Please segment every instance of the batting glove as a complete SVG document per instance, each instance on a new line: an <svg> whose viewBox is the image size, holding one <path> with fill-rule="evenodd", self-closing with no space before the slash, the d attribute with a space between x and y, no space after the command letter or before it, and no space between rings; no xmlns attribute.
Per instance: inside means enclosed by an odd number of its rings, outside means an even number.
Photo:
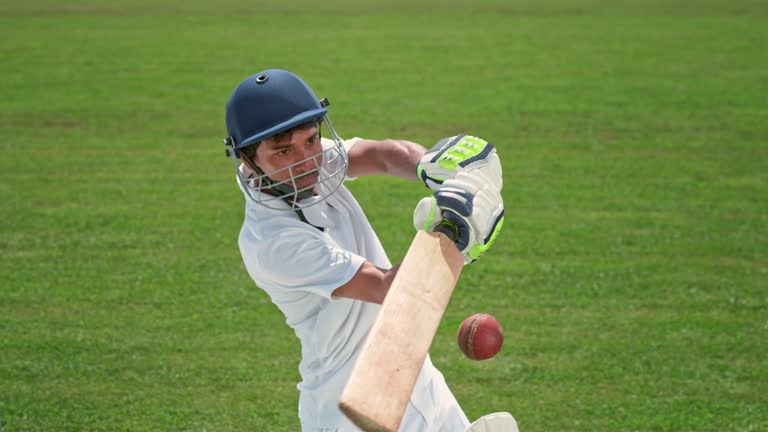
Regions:
<svg viewBox="0 0 768 432"><path fill-rule="evenodd" d="M490 143L480 138L464 134L441 139L428 151L422 157L417 167L417 175L424 182L426 186L435 191L440 189L446 180L454 179L459 172L468 171L483 176L500 191L502 187L502 168L495 147Z"/></svg>
<svg viewBox="0 0 768 432"><path fill-rule="evenodd" d="M441 231L452 237L457 247L464 257L466 264L473 262L485 253L495 241L503 225L504 217L503 201L499 191L494 185L487 183L483 177L467 172L459 172L454 179L445 181L442 187L431 197L423 198L415 208L413 221L416 229L428 231Z"/></svg>

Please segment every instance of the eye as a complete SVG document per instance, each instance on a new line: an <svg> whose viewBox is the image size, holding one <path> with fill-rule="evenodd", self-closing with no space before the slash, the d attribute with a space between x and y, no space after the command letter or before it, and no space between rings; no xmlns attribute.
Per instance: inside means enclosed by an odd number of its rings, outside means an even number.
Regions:
<svg viewBox="0 0 768 432"><path fill-rule="evenodd" d="M284 149L282 150L281 150L274 154L277 156L280 157L287 155L290 151L290 149Z"/></svg>

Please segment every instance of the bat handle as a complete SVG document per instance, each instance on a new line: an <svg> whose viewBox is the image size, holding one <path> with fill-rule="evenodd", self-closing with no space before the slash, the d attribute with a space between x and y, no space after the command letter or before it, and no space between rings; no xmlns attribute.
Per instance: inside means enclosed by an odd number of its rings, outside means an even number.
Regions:
<svg viewBox="0 0 768 432"><path fill-rule="evenodd" d="M458 240L457 232L455 230L452 226L444 222L442 222L435 227L433 231L445 234L450 240L454 241Z"/></svg>

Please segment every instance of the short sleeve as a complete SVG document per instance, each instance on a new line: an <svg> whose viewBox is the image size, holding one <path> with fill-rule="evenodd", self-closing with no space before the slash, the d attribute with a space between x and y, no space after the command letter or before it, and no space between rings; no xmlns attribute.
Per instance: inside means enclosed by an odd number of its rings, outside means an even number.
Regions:
<svg viewBox="0 0 768 432"><path fill-rule="evenodd" d="M346 153L349 153L350 149L359 141L363 138L357 137L353 138L348 140L343 140L343 146ZM322 138L321 141L324 149L328 149L334 146L335 142L328 138ZM345 177L345 181L355 180L357 177L350 177ZM331 172L337 165L333 165L326 168Z"/></svg>
<svg viewBox="0 0 768 432"><path fill-rule="evenodd" d="M249 238L247 230L242 231L239 242L244 262L249 273L256 283L265 290L292 291L305 291L330 299L333 291L350 280L366 260L362 257L326 241L323 235L300 229L281 230L281 235L268 239Z"/></svg>
<svg viewBox="0 0 768 432"><path fill-rule="evenodd" d="M354 137L354 138L348 140L344 140L344 147L347 152L349 152L352 147L359 141L363 138L358 137Z"/></svg>

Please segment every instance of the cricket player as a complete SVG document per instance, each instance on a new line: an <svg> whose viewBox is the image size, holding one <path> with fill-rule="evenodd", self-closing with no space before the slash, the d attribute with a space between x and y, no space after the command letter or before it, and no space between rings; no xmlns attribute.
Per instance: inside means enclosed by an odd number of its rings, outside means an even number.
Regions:
<svg viewBox="0 0 768 432"><path fill-rule="evenodd" d="M413 221L419 229L433 230L439 224L447 224L454 231L456 244L468 263L480 257L491 244L502 224L504 207L501 198L501 167L493 146L480 139L461 135L440 141L431 151L413 142L397 140L340 139L328 118L328 100L319 100L303 80L289 71L271 69L249 76L235 88L226 106L227 154L231 157L239 185L246 197L245 216L238 242L246 269L258 287L262 288L283 314L301 343L299 416L303 431L359 431L337 408L339 398L357 356L399 266L393 266L359 204L343 183L358 177L383 174L426 183L431 195L417 205ZM443 378L427 355L401 425L400 431L464 432L470 423Z"/></svg>

